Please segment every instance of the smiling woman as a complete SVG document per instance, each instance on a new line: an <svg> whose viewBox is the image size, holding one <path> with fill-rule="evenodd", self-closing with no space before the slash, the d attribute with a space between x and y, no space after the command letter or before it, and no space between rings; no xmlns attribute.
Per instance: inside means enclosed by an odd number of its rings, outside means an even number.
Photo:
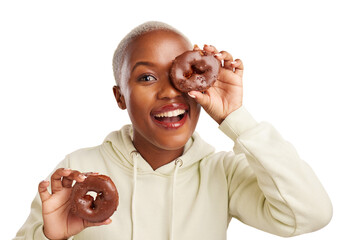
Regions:
<svg viewBox="0 0 337 240"><path fill-rule="evenodd" d="M124 50L124 60L121 62L120 73L121 78L116 81L120 84L115 89L115 97L120 106L125 106L128 111L133 127L133 142L138 151L154 169L166 164L180 156L188 139L190 138L195 129L200 113L200 106L190 97L185 93L178 91L173 85L170 79L169 74L172 63L175 57L186 51L191 49L191 44L183 37L175 32L164 30L154 30L134 38ZM182 117L171 117L172 113L182 114ZM157 114L162 114L159 119Z"/></svg>
<svg viewBox="0 0 337 240"><path fill-rule="evenodd" d="M109 134L100 145L81 149L71 153L61 162L47 180L39 183L39 193L33 201L31 212L26 222L17 234L16 239L116 239L227 239L227 226L233 217L248 225L273 234L286 237L299 235L317 230L329 223L332 215L332 208L330 199L322 185L310 166L301 159L292 145L282 137L271 124L264 122L258 123L242 104L243 96L243 61L233 58L229 52L221 51L210 45L205 45L202 51L213 56L220 66L218 76L213 85L202 93L198 91L184 92L177 89L171 81L170 72L173 60L178 56L193 49L191 43L181 34L166 24L155 22L148 22L131 31L116 50L114 65L116 84L113 89L116 101L120 109L126 110L132 122ZM83 172L101 172L111 177L118 190L120 202L117 212L109 219L102 222L91 223L71 212L71 181L84 182ZM220 133L229 137L234 143L233 151L222 151L218 152L201 138L195 131L199 118L201 106L218 127Z"/></svg>
<svg viewBox="0 0 337 240"><path fill-rule="evenodd" d="M111 219L111 224L101 227L91 227L79 232L69 231L56 238L61 239L71 235L75 239L225 239L282 239L265 231L280 235L295 235L316 230L328 222L331 209L320 180L333 201L337 205L335 155L337 130L335 109L336 95L337 36L334 32L337 15L332 1L291 1L246 0L234 1L190 1L173 0L164 6L162 2L153 0L135 1L64 1L19 0L15 1L0 1L1 42L0 46L1 152L2 172L0 176L2 185L2 192L11 198L1 197L3 227L0 239L11 239L29 216L27 222L18 233L17 239L45 239L45 230L55 229L67 221L82 229L78 218L57 218L64 215L43 215L43 209L56 203L65 192L54 187L48 189L54 198L41 204L39 196L31 203L40 181L56 168L69 168L83 172L97 171L111 177L120 193L120 206ZM158 18L177 27L202 48L204 43L214 44L218 51L225 50L244 61L244 108L237 109L218 125L224 115L206 114L220 111L208 107L201 113L195 131L187 141L177 159L161 166L182 145L175 141L172 133L180 131L190 120L190 104L181 98L193 99L168 86L167 92L159 91L155 101L149 109L143 106L139 109L148 111L143 124L151 123L163 136L143 134L145 144L151 143L152 152L138 152L133 143L134 131L129 119L125 96L129 95L145 105L153 90L166 77L156 73L162 71L143 58L133 71L131 66L116 67L116 80L123 77L129 81L131 76L117 76L122 72L137 72L132 78L139 89L143 88L142 96L134 96L130 88L118 82L115 87L120 111L111 90L114 83L111 68L111 57L120 40L137 24ZM328 226L316 232L293 237L297 240L329 239L337 235L336 218ZM203 95L190 93L198 104L221 89L219 83ZM283 137L295 145L298 153L268 124L255 122L246 109L257 119L271 121ZM181 127L171 129L164 125L168 122L178 123L182 118L186 118ZM221 80L234 76L221 65ZM59 164L65 153L89 146L96 146L71 153ZM315 175L301 159L309 163L315 171ZM146 159L156 159L158 163L149 164ZM231 57L220 54L221 62ZM120 60L124 62L125 51L124 47ZM169 102L167 95L176 100ZM240 63L233 67L238 71ZM206 48L210 53L216 49ZM228 69L233 66L227 61ZM233 143L235 152L230 151Z"/></svg>

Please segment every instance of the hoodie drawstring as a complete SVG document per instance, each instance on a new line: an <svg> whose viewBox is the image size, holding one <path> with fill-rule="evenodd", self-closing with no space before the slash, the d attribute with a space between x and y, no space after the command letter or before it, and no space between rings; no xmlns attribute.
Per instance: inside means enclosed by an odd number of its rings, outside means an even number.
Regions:
<svg viewBox="0 0 337 240"><path fill-rule="evenodd" d="M136 238L136 216L135 218L136 210L136 197L137 179L137 158L138 152L136 151L132 151L131 154L133 161L133 190L132 197L131 210L132 228L132 240L135 240Z"/></svg>
<svg viewBox="0 0 337 240"><path fill-rule="evenodd" d="M137 184L137 157L139 153L136 151L131 151L131 156L133 160L133 190L132 197L131 210L132 230L132 240L136 239L136 194ZM175 160L175 167L173 177L172 185L171 202L171 207L170 236L169 240L173 240L173 233L174 213L175 193L176 178L178 173L178 169L183 165L183 161L179 158Z"/></svg>
<svg viewBox="0 0 337 240"><path fill-rule="evenodd" d="M173 236L174 213L175 193L175 184L178 171L179 167L181 167L183 165L183 161L179 158L175 160L175 167L174 171L172 184L171 205L171 211L170 234L170 238L168 239L172 240L174 239Z"/></svg>

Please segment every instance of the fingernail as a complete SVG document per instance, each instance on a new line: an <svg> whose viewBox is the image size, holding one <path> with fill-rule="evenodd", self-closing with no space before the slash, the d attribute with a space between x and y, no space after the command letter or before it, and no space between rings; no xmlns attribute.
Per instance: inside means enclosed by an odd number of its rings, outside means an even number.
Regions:
<svg viewBox="0 0 337 240"><path fill-rule="evenodd" d="M82 174L81 174L78 176L82 179L86 179L88 177L86 176Z"/></svg>
<svg viewBox="0 0 337 240"><path fill-rule="evenodd" d="M231 64L236 64L236 61L232 61L234 62L231 62Z"/></svg>
<svg viewBox="0 0 337 240"><path fill-rule="evenodd" d="M191 98L196 98L196 96L192 95L189 91L188 94Z"/></svg>
<svg viewBox="0 0 337 240"><path fill-rule="evenodd" d="M69 168L65 168L62 170L68 171L72 169Z"/></svg>
<svg viewBox="0 0 337 240"><path fill-rule="evenodd" d="M89 175L97 175L100 173L98 172L83 172L85 173L81 173L86 176Z"/></svg>
<svg viewBox="0 0 337 240"><path fill-rule="evenodd" d="M214 54L214 56L221 56L223 54L221 53L218 53Z"/></svg>
<svg viewBox="0 0 337 240"><path fill-rule="evenodd" d="M39 183L49 183L49 181L47 180L43 180Z"/></svg>

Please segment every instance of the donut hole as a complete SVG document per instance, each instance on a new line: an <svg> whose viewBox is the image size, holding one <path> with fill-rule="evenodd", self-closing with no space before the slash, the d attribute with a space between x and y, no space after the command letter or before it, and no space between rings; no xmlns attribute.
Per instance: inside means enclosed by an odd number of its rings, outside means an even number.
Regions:
<svg viewBox="0 0 337 240"><path fill-rule="evenodd" d="M203 65L197 64L195 64L191 66L192 69L194 74L202 74L206 72L204 64Z"/></svg>
<svg viewBox="0 0 337 240"><path fill-rule="evenodd" d="M199 75L200 75L206 72L206 69L205 71L204 66L202 66L199 64L195 64L190 66L192 68L188 71L184 72L183 76L188 79L192 77L192 75L196 74Z"/></svg>
<svg viewBox="0 0 337 240"><path fill-rule="evenodd" d="M96 207L96 199L98 199L102 198L103 194L102 192L98 192L98 193L95 191L88 191L84 197L82 198L84 199L88 202L90 202L90 207L91 209L95 209Z"/></svg>
<svg viewBox="0 0 337 240"><path fill-rule="evenodd" d="M94 191L89 191L85 194L91 196L95 201L97 197L97 196L101 194Z"/></svg>

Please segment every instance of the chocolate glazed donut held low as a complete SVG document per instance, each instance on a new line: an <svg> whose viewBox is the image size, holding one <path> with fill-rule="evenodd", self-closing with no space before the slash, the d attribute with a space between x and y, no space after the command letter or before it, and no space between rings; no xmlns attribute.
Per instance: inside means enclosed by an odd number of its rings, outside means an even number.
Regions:
<svg viewBox="0 0 337 240"><path fill-rule="evenodd" d="M114 184L111 179L107 176L103 175L90 175L82 182L77 182L74 186L70 197L71 205L71 212L81 218L90 222L101 222L109 218L116 210L118 205L119 199L118 193L116 188ZM93 191L97 193L96 200L91 196L86 194L90 191Z"/></svg>
<svg viewBox="0 0 337 240"><path fill-rule="evenodd" d="M199 50L194 50L192 51L187 51L180 55L176 57L173 63L170 71L170 75L172 82L176 88L182 92L188 92L193 90L200 91L204 91L211 87L217 79L220 67L220 61L215 58L214 54L209 53L205 51Z"/></svg>

